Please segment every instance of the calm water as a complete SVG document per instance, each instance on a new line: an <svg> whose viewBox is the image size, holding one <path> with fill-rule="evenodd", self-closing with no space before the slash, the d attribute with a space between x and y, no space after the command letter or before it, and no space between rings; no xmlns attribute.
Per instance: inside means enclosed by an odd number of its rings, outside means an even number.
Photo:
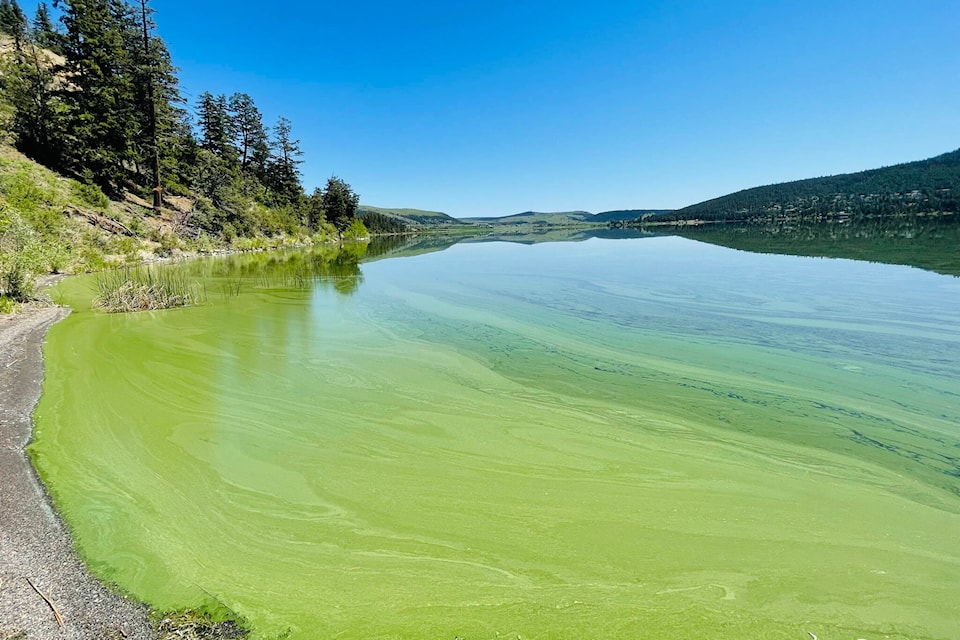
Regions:
<svg viewBox="0 0 960 640"><path fill-rule="evenodd" d="M487 242L355 265L348 256L334 263L305 253L199 262L190 268L207 286L208 304L197 308L113 317L81 310L53 329L46 347L48 369L32 453L84 555L98 574L159 608L225 605L248 618L263 638L289 632L290 638L807 638L957 638L960 620L960 279L901 266L747 253L674 237L523 245ZM66 281L63 295L82 308L91 280Z"/></svg>

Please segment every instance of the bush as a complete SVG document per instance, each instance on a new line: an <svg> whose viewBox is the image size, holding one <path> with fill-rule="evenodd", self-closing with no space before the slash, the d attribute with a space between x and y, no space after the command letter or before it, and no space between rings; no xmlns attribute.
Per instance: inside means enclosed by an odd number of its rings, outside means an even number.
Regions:
<svg viewBox="0 0 960 640"><path fill-rule="evenodd" d="M350 225L344 230L342 238L347 239L356 240L358 239L369 238L369 233L362 221L358 218L354 218Z"/></svg>
<svg viewBox="0 0 960 640"><path fill-rule="evenodd" d="M25 302L35 298L36 291L33 272L28 267L25 261L15 257L0 276L0 287L3 291L3 295L19 302Z"/></svg>
<svg viewBox="0 0 960 640"><path fill-rule="evenodd" d="M169 257L173 255L176 250L180 248L179 238L173 234L161 234L159 238L160 247L155 252L158 257Z"/></svg>
<svg viewBox="0 0 960 640"><path fill-rule="evenodd" d="M80 269L86 272L100 271L105 268L106 264L103 252L100 248L92 245L88 245L83 247L80 253Z"/></svg>
<svg viewBox="0 0 960 640"><path fill-rule="evenodd" d="M5 314L11 314L16 310L18 305L16 301L13 299L3 295L0 295L0 315Z"/></svg>
<svg viewBox="0 0 960 640"><path fill-rule="evenodd" d="M33 299L35 295L34 276L46 269L45 245L39 241L33 229L16 210L8 210L0 221L0 276L0 294L21 302Z"/></svg>
<svg viewBox="0 0 960 640"><path fill-rule="evenodd" d="M109 200L100 187L94 184L86 184L75 181L71 181L71 191L74 196L83 202L98 209L105 210L109 205Z"/></svg>

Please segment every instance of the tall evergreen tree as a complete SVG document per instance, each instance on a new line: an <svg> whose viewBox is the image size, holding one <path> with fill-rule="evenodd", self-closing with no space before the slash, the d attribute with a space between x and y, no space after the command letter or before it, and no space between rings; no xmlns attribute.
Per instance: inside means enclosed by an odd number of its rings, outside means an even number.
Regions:
<svg viewBox="0 0 960 640"><path fill-rule="evenodd" d="M74 168L89 172L94 181L109 191L117 189L122 182L125 164L134 159L131 143L137 133L134 98L136 92L130 50L125 46L124 17L130 13L122 0L60 0L58 5L63 11L62 19L66 32L63 42L63 54L66 60L63 71L70 75L71 85L61 93L68 107L72 134L67 143Z"/></svg>
<svg viewBox="0 0 960 640"><path fill-rule="evenodd" d="M0 32L14 37L18 51L21 47L26 37L27 23L26 17L16 0L0 0Z"/></svg>
<svg viewBox="0 0 960 640"><path fill-rule="evenodd" d="M229 98L229 111L233 120L236 137L236 144L239 151L241 170L255 174L262 172L269 153L268 138L262 120L262 116L251 97L244 93L236 93ZM256 161L263 163L258 167L254 165ZM267 156L262 153L266 148Z"/></svg>
<svg viewBox="0 0 960 640"><path fill-rule="evenodd" d="M53 50L59 50L58 36L50 18L48 8L45 2L40 2L37 6L36 12L32 23L33 31L33 37L36 44L41 47Z"/></svg>
<svg viewBox="0 0 960 640"><path fill-rule="evenodd" d="M326 219L334 224L341 235L354 221L359 204L359 195L353 192L351 186L339 178L335 176L329 178L323 193L323 207Z"/></svg>
<svg viewBox="0 0 960 640"><path fill-rule="evenodd" d="M235 125L230 115L225 95L214 96L208 92L204 92L200 97L198 108L198 115L200 131L200 141L201 147L213 153L222 160L232 164L237 160L237 151L233 143L235 135Z"/></svg>
<svg viewBox="0 0 960 640"><path fill-rule="evenodd" d="M22 48L4 79L5 93L14 110L12 125L17 147L26 154L44 164L55 167L63 165L63 141L66 137L66 121L64 104L55 91L55 78L48 61L37 47L31 46Z"/></svg>
<svg viewBox="0 0 960 640"><path fill-rule="evenodd" d="M133 46L132 51L138 51L140 55L133 56L133 70L138 76L135 88L135 99L142 124L139 137L142 149L146 151L146 160L151 169L150 186L152 190L154 210L159 214L162 203L162 189L160 173L160 156L158 136L158 110L155 87L156 80L155 75L159 60L155 58L155 45L150 35L154 25L147 17L153 12L147 8L147 0L139 0L142 36L142 49Z"/></svg>
<svg viewBox="0 0 960 640"><path fill-rule="evenodd" d="M300 177L299 165L302 164L302 152L299 141L292 138L292 123L282 116L274 129L274 139L273 143L274 153L268 172L268 185L278 202L282 204L292 204L298 201L303 193Z"/></svg>

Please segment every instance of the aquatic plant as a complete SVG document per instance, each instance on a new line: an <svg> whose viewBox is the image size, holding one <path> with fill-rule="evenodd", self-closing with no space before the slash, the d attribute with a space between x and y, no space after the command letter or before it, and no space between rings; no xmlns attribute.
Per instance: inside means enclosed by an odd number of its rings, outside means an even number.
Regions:
<svg viewBox="0 0 960 640"><path fill-rule="evenodd" d="M160 640L231 640L248 638L249 632L242 623L232 619L216 620L211 614L188 609L181 611L167 614L154 623Z"/></svg>
<svg viewBox="0 0 960 640"><path fill-rule="evenodd" d="M96 308L109 313L114 313L164 309L191 305L202 302L205 298L203 291L197 284L189 281L183 273L175 269L130 268L104 273L97 280L98 294L93 303Z"/></svg>

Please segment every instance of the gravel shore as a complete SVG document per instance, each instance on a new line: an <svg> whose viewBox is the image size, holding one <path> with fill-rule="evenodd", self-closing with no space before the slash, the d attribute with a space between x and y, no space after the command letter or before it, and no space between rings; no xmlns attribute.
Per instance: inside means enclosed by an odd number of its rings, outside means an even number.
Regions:
<svg viewBox="0 0 960 640"><path fill-rule="evenodd" d="M148 622L146 607L113 593L89 574L74 552L66 528L55 512L24 451L31 437L33 409L40 395L43 372L41 345L49 327L69 313L67 309L48 307L28 309L14 316L0 316L0 640L149 639L156 637ZM62 619L62 627L57 623L58 614Z"/></svg>

